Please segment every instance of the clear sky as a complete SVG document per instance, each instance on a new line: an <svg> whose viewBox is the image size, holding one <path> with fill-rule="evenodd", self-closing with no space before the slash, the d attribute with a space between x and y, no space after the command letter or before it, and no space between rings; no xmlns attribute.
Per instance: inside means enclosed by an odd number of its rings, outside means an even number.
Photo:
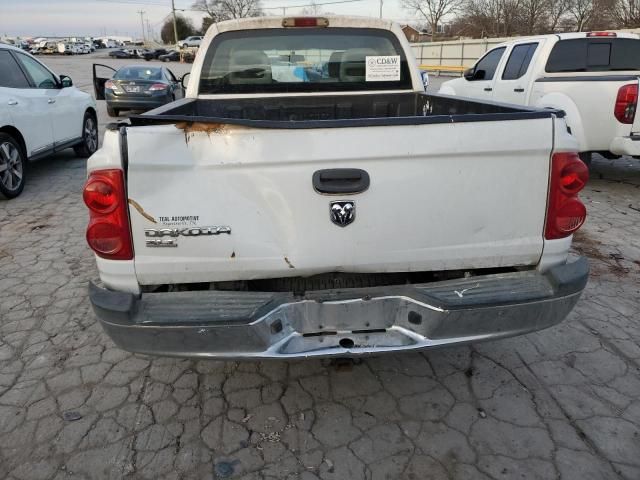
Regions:
<svg viewBox="0 0 640 480"><path fill-rule="evenodd" d="M137 38L141 37L141 21L138 11L144 11L145 25L147 18L153 30L159 33L163 21L170 12L171 0L0 0L0 36L82 36L87 35L98 36L104 34L133 36ZM379 0L362 0L358 2L328 5L319 8L326 13L361 15L378 17L379 13ZM383 14L387 18L391 18L406 24L413 15L400 6L400 0L384 0ZM295 6L312 3L313 0L261 0L267 14L280 15L281 10L269 7ZM191 11L184 11L186 15L192 18L196 27L200 26L202 14ZM183 9L190 9L194 0L175 0L176 8ZM302 8L289 8L286 14L299 14ZM315 0L316 4L339 0Z"/></svg>

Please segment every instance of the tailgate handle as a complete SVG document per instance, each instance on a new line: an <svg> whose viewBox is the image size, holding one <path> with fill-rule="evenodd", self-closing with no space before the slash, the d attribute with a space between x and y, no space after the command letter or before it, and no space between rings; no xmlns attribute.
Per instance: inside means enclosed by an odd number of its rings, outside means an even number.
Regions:
<svg viewBox="0 0 640 480"><path fill-rule="evenodd" d="M369 188L370 182L369 174L365 170L348 168L340 168L336 169L325 169L314 172L312 180L314 189L319 193L328 194L357 194L365 191Z"/></svg>

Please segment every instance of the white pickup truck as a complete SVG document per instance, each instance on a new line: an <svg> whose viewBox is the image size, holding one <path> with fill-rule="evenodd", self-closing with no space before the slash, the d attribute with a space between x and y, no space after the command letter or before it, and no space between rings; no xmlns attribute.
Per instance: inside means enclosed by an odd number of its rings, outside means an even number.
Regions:
<svg viewBox="0 0 640 480"><path fill-rule="evenodd" d="M583 224L587 212L577 196L589 176L560 110L511 106L425 93L419 71L403 32L396 24L384 20L340 17L265 18L220 22L210 27L194 64L185 98L108 128L102 149L90 158L84 200L91 214L86 237L95 254L102 285L90 284L90 298L100 322L118 346L130 351L162 355L232 358L286 358L320 356L351 356L413 350L500 338L538 330L559 323L575 305L588 279L588 264L584 258L567 256L573 232Z"/></svg>
<svg viewBox="0 0 640 480"><path fill-rule="evenodd" d="M489 51L471 68L466 70L462 78L444 82L439 93L545 108L562 109L566 114L566 121L570 131L577 140L582 159L588 163L592 152L597 152L608 158L616 158L622 155L640 156L640 115L636 115L640 74L640 38L637 34L608 32L586 32L527 37L499 45Z"/></svg>

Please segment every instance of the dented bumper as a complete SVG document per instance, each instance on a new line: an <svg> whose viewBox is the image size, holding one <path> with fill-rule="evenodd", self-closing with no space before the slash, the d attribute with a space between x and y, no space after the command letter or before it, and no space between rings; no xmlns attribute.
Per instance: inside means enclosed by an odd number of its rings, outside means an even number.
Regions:
<svg viewBox="0 0 640 480"><path fill-rule="evenodd" d="M508 337L547 328L563 320L575 305L587 282L589 267L585 258L581 257L574 261L551 269L544 274L534 271L472 277L465 279L416 285L337 290L315 291L299 296L290 293L209 291L133 294L110 291L90 284L90 299L101 324L117 345L126 350L146 354L188 357L213 357L227 359L249 359L317 357L345 357L424 349Z"/></svg>

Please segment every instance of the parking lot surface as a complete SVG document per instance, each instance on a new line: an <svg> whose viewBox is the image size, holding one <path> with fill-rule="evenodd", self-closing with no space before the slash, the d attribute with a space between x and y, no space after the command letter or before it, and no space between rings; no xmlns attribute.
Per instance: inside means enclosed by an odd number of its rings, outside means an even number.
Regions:
<svg viewBox="0 0 640 480"><path fill-rule="evenodd" d="M11 201L0 200L0 479L124 478L177 479L420 479L640 479L640 162L627 158L613 161L595 158L591 181L582 195L589 210L588 222L576 237L574 249L591 258L591 281L574 311L557 327L522 337L467 347L371 358L358 362L299 361L293 362L219 362L143 357L117 349L96 322L87 297L87 282L98 279L93 256L84 243L86 213L81 198L86 163L70 150L31 165L24 194ZM90 58L44 58L59 73L69 74L80 87L90 92ZM177 75L190 66L174 65ZM100 107L100 121L106 121L104 105Z"/></svg>

